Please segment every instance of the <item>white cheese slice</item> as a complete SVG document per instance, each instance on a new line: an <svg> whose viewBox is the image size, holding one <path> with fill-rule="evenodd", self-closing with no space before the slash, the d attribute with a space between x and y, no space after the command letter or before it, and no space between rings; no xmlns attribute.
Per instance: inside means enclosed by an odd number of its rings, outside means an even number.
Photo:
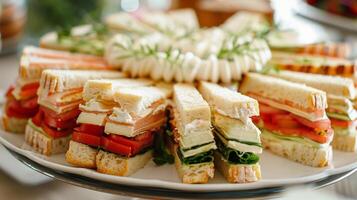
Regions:
<svg viewBox="0 0 357 200"><path fill-rule="evenodd" d="M221 129L223 134L225 138L230 139L235 139L241 141L252 142L257 143L261 143L260 138L260 130L255 126L253 122L249 118L244 124L242 121L221 115L217 113L214 114L213 124Z"/></svg>
<svg viewBox="0 0 357 200"><path fill-rule="evenodd" d="M210 150L215 149L217 148L215 144L216 143L212 143L196 148L184 151L182 149L180 150L184 158L196 155L200 153L206 152Z"/></svg>
<svg viewBox="0 0 357 200"><path fill-rule="evenodd" d="M83 123L96 125L100 126L104 126L105 124L106 119L107 115L106 113L95 113L85 112L81 112L78 118L77 119L77 123Z"/></svg>

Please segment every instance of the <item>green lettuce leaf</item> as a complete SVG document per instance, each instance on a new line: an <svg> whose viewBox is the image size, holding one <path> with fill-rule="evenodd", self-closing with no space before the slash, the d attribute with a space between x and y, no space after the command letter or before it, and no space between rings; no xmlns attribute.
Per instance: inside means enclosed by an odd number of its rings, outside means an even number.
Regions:
<svg viewBox="0 0 357 200"><path fill-rule="evenodd" d="M201 153L188 157L184 158L179 148L177 149L177 153L182 163L186 165L197 164L201 163L212 162L213 160L213 150L212 150L205 152Z"/></svg>

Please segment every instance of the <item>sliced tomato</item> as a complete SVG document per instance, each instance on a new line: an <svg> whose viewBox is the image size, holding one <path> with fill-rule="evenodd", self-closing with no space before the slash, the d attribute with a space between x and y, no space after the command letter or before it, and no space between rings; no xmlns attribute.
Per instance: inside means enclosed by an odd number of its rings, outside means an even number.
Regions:
<svg viewBox="0 0 357 200"><path fill-rule="evenodd" d="M44 114L43 116L43 111L41 110L39 110L36 115L32 118L32 122L37 126L41 126L41 125L43 118Z"/></svg>
<svg viewBox="0 0 357 200"><path fill-rule="evenodd" d="M134 137L134 140L139 141L147 141L152 139L154 135L154 132L148 131L147 131L143 133Z"/></svg>
<svg viewBox="0 0 357 200"><path fill-rule="evenodd" d="M322 144L327 142L331 140L333 135L333 131L332 129L328 129L326 132L326 134L321 134L317 132L316 133L313 129L305 128L307 127L293 128L285 128L277 126L273 124L268 123L264 123L264 127L268 130L279 133L283 135L292 136L298 136L305 137Z"/></svg>
<svg viewBox="0 0 357 200"><path fill-rule="evenodd" d="M89 124L82 123L84 124L80 124L80 126L75 128L76 131L85 133L93 135L100 136L104 134L104 126L101 126Z"/></svg>
<svg viewBox="0 0 357 200"><path fill-rule="evenodd" d="M40 84L39 82L35 82L33 83L29 83L23 86L22 85L21 91L23 91L35 89L37 90L39 88Z"/></svg>
<svg viewBox="0 0 357 200"><path fill-rule="evenodd" d="M356 124L356 120L352 121L347 121L343 120L333 119L331 118L330 120L332 125L335 126L339 127L346 128L354 124L355 122Z"/></svg>
<svg viewBox="0 0 357 200"><path fill-rule="evenodd" d="M301 117L294 115L291 114L292 117L302 124L308 127L318 130L327 130L327 129L331 128L331 123L329 119L325 119L317 121L311 121Z"/></svg>
<svg viewBox="0 0 357 200"><path fill-rule="evenodd" d="M43 122L41 125L42 128L45 133L54 138L59 138L68 136L70 133L71 135L72 129L59 130L54 128L49 127L46 123Z"/></svg>
<svg viewBox="0 0 357 200"><path fill-rule="evenodd" d="M270 106L265 104L259 103L259 109L261 114L280 114L289 113L286 111L282 110L275 108L274 108Z"/></svg>
<svg viewBox="0 0 357 200"><path fill-rule="evenodd" d="M10 85L7 91L6 92L6 97L12 97L13 96L12 93L14 91L15 87L14 85Z"/></svg>
<svg viewBox="0 0 357 200"><path fill-rule="evenodd" d="M51 117L63 120L64 121L75 118L80 114L80 110L79 109L75 109L64 113L59 114L52 110L42 106L39 108L42 109L46 117Z"/></svg>
<svg viewBox="0 0 357 200"><path fill-rule="evenodd" d="M35 97L33 97L29 99L22 101L21 100L21 105L23 108L34 109L32 108L37 108L38 106L38 100L37 96Z"/></svg>
<svg viewBox="0 0 357 200"><path fill-rule="evenodd" d="M251 118L253 123L256 124L258 124L260 122L261 118L258 116L252 116Z"/></svg>
<svg viewBox="0 0 357 200"><path fill-rule="evenodd" d="M100 146L101 142L101 137L90 134L79 132L74 131L72 135L72 140L73 140L77 142L92 146L96 147Z"/></svg>
<svg viewBox="0 0 357 200"><path fill-rule="evenodd" d="M122 136L112 134L108 136L108 138L118 143L131 147L131 151L132 155L134 155L141 151L143 149L153 144L153 134L146 134L138 138L137 137L133 138L129 138Z"/></svg>
<svg viewBox="0 0 357 200"><path fill-rule="evenodd" d="M60 119L47 116L45 117L44 118L44 122L49 126L54 128L65 129L70 128L74 128L76 125L76 118L70 119L65 121Z"/></svg>
<svg viewBox="0 0 357 200"><path fill-rule="evenodd" d="M6 109L6 113L9 117L24 118L30 118L34 116L37 112L38 110L36 106L36 108L32 108L30 109L22 107L20 102L14 99L12 100L7 102Z"/></svg>
<svg viewBox="0 0 357 200"><path fill-rule="evenodd" d="M101 147L108 151L113 152L111 153L116 153L125 156L129 157L133 154L132 153L131 147L118 143L112 140L107 137L101 137Z"/></svg>
<svg viewBox="0 0 357 200"><path fill-rule="evenodd" d="M275 114L277 115L272 115L272 123L280 127L285 128L298 128L302 126L292 117L288 114Z"/></svg>

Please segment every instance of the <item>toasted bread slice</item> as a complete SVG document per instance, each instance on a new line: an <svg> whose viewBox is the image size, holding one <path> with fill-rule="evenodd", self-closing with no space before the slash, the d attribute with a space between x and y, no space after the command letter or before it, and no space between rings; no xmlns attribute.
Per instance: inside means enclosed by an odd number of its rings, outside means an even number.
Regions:
<svg viewBox="0 0 357 200"><path fill-rule="evenodd" d="M25 139L26 143L33 147L33 149L42 154L49 156L53 154L57 154L64 153L67 151L71 137L70 135L66 137L62 137L57 139L52 138L46 135L41 128L34 125L30 119L26 127L25 134Z"/></svg>
<svg viewBox="0 0 357 200"><path fill-rule="evenodd" d="M207 163L203 163L188 165L183 165L181 161L177 154L177 151L178 145L171 142L169 145L171 152L174 156L175 160L175 165L179 176L183 183L192 184L194 184L207 183L211 177L212 179L214 175L214 163L212 162Z"/></svg>
<svg viewBox="0 0 357 200"><path fill-rule="evenodd" d="M130 158L122 157L116 154L100 150L97 155L96 157L96 161L97 171L101 173L119 176L129 176L133 174L143 167L149 162L153 155L153 151L151 150L148 151L142 154L140 154Z"/></svg>
<svg viewBox="0 0 357 200"><path fill-rule="evenodd" d="M65 156L66 161L72 165L76 166L77 167L91 168L95 169L96 167L96 157L98 153L98 149L96 148L91 147L88 145L76 142L72 140L71 140L69 144L69 148Z"/></svg>
<svg viewBox="0 0 357 200"><path fill-rule="evenodd" d="M299 142L277 139L278 138L265 137L263 129L261 137L262 143L264 148L269 150L275 154L306 165L314 167L324 167L330 164L332 160L332 147L327 145L323 147L319 148L313 147Z"/></svg>
<svg viewBox="0 0 357 200"><path fill-rule="evenodd" d="M2 119L2 121L4 129L5 130L12 133L21 133L21 134L25 133L26 126L28 119L29 118L23 118L9 117L5 114L3 114Z"/></svg>
<svg viewBox="0 0 357 200"><path fill-rule="evenodd" d="M356 135L346 135L334 134L334 139L333 137L332 145L333 149L334 149L347 152L356 152L357 150L357 141L356 143L357 138Z"/></svg>
<svg viewBox="0 0 357 200"><path fill-rule="evenodd" d="M287 111L310 120L311 121L315 121L326 117L324 110L327 108L327 101L326 92L309 87L302 84L295 83L291 82L281 79L273 77L263 75L255 73L248 73L244 78L242 83L240 87L241 92L256 99L261 103L264 103L270 106Z"/></svg>
<svg viewBox="0 0 357 200"><path fill-rule="evenodd" d="M354 99L356 95L356 92L354 87L354 83L352 79L334 76L323 75L289 71L282 70L276 73L270 73L270 75L284 79L293 82L301 83L314 88L325 91L327 94L332 95L342 96L350 99Z"/></svg>
<svg viewBox="0 0 357 200"><path fill-rule="evenodd" d="M233 183L244 183L255 182L261 179L261 173L260 166L258 163L251 165L231 164L226 160L225 160L219 152L215 151L214 156L214 161L216 169L220 171L224 176L228 182Z"/></svg>

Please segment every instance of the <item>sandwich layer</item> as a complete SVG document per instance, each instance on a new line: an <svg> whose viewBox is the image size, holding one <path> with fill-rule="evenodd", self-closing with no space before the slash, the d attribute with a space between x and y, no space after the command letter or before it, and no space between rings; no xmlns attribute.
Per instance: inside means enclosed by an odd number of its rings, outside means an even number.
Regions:
<svg viewBox="0 0 357 200"><path fill-rule="evenodd" d="M23 118L9 117L5 114L3 114L2 118L3 126L4 130L5 130L12 133L21 133L21 134L25 133L26 126L28 119L29 118Z"/></svg>
<svg viewBox="0 0 357 200"><path fill-rule="evenodd" d="M41 128L33 124L31 120L30 119L26 127L25 134L25 139L26 143L33 147L33 149L42 154L49 156L55 154L65 153L67 151L71 137L70 135L66 137L62 137L57 139L51 138L46 135Z"/></svg>
<svg viewBox="0 0 357 200"><path fill-rule="evenodd" d="M214 163L217 170L222 174L223 174L227 181L231 183L244 183L255 182L261 179L261 173L260 166L258 163L250 165L238 164L232 164L225 160L220 153L216 151L214 154Z"/></svg>
<svg viewBox="0 0 357 200"><path fill-rule="evenodd" d="M324 91L330 95L342 96L349 99L353 99L356 95L356 90L355 92L354 84L352 79L334 76L321 75L317 74L313 74L297 72L281 70L277 73L270 73L270 75L290 81L305 84L308 86Z"/></svg>
<svg viewBox="0 0 357 200"><path fill-rule="evenodd" d="M248 73L245 77L240 88L240 91L245 94L254 98L258 101L279 109L285 110L292 113L305 118L309 119L311 121L315 121L321 119L326 118L324 110L327 108L327 102L326 93L322 91L303 85L276 78L253 73Z"/></svg>
<svg viewBox="0 0 357 200"><path fill-rule="evenodd" d="M357 149L357 141L356 143L357 138L356 135L347 135L335 134L333 139L332 144L333 149L334 149L347 152L355 152ZM337 132L336 130L335 133Z"/></svg>
<svg viewBox="0 0 357 200"><path fill-rule="evenodd" d="M269 137L269 134L273 134L265 130L263 130L261 137L262 143L264 148L268 149L275 154L306 165L314 167L324 167L328 165L332 160L332 150L331 146L327 145L318 147L314 146L307 145L306 143L302 143L297 141L287 140L280 139L276 137Z"/></svg>
<svg viewBox="0 0 357 200"><path fill-rule="evenodd" d="M101 150L100 149L96 157L96 161L97 171L101 173L113 175L118 176L129 176L134 173L138 170L142 168L149 162L153 155L153 151L149 150L144 153L128 158L119 156L119 155Z"/></svg>
<svg viewBox="0 0 357 200"><path fill-rule="evenodd" d="M207 101L214 110L223 115L236 119L246 119L249 117L259 115L259 110L258 103L256 100L224 87L218 85L213 83L204 82L200 82L199 87L200 92L205 100Z"/></svg>
<svg viewBox="0 0 357 200"><path fill-rule="evenodd" d="M96 156L98 152L98 149L96 148L91 147L88 145L76 142L72 140L69 143L69 147L65 155L65 158L68 163L77 167L91 168L95 169L96 167Z"/></svg>

